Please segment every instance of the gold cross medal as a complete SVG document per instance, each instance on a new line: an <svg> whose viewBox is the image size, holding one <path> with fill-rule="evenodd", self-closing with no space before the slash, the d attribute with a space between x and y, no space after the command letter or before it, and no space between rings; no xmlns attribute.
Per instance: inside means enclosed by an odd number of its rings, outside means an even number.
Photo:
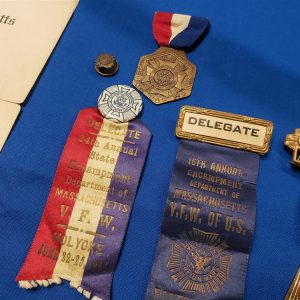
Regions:
<svg viewBox="0 0 300 300"><path fill-rule="evenodd" d="M133 85L152 101L156 104L161 104L190 96L192 89L196 73L196 66L187 59L184 49L191 48L195 43L204 33L208 29L209 19L187 15L160 12L156 12L153 18L153 32L155 39L161 47L153 53L141 57L136 73L133 80Z"/></svg>
<svg viewBox="0 0 300 300"><path fill-rule="evenodd" d="M300 128L297 129L296 128L294 134L290 134L286 135L285 142L284 144L290 149L293 151L293 155L291 163L295 165L296 166L300 167Z"/></svg>

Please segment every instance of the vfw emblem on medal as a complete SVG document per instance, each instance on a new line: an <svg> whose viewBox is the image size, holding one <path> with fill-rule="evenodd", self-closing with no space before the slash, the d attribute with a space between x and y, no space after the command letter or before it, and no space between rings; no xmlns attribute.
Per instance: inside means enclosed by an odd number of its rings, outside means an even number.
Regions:
<svg viewBox="0 0 300 300"><path fill-rule="evenodd" d="M142 101L141 97L138 92L134 89L126 85L113 85L104 90L100 95L98 101L98 108L100 112L104 117L117 123L122 122L127 122L133 119L138 116L142 108Z"/></svg>
<svg viewBox="0 0 300 300"><path fill-rule="evenodd" d="M193 84L196 73L196 68L186 57L184 51L172 49L166 47L162 47L152 54L146 55L141 57L133 82L133 85L152 101L156 104L160 104L187 97L191 94Z"/></svg>
<svg viewBox="0 0 300 300"><path fill-rule="evenodd" d="M171 250L171 254L167 264L167 266L171 273L172 280L180 286L182 291L194 292L202 294L215 293L219 292L224 284L228 281L230 268L232 257L226 250L229 246L219 238L219 234L209 233L193 228L192 234L195 241L187 241L173 242Z"/></svg>

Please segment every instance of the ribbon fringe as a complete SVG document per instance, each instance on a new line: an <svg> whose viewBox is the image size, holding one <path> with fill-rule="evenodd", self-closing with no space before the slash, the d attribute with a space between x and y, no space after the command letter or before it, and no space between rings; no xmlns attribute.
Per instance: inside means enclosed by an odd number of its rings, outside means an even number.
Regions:
<svg viewBox="0 0 300 300"><path fill-rule="evenodd" d="M102 299L96 296L94 296L88 291L84 289L79 285L72 282L70 282L70 286L75 289L80 293L86 297L87 298L93 300L102 300Z"/></svg>
<svg viewBox="0 0 300 300"><path fill-rule="evenodd" d="M51 278L53 279L41 280L23 280L19 281L19 287L25 289L32 289L40 286L44 287L48 287L52 285L53 284L61 284L62 282L61 278ZM102 300L102 299L96 296L94 296L88 291L84 289L79 285L73 282L70 282L70 287L76 289L76 290L87 298L91 300Z"/></svg>
<svg viewBox="0 0 300 300"><path fill-rule="evenodd" d="M19 281L19 286L20 288L29 289L35 288L39 286L48 287L52 285L53 284L61 284L62 282L63 281L59 278L51 278L53 279L43 280L32 280L24 281L26 280Z"/></svg>

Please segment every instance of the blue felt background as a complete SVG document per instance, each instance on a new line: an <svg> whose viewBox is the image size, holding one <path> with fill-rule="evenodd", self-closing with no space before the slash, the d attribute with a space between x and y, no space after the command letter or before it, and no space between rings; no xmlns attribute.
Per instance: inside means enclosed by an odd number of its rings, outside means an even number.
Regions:
<svg viewBox="0 0 300 300"><path fill-rule="evenodd" d="M198 71L191 97L157 107L144 97L144 109L141 118L153 133L152 142L132 214L124 246L114 278L113 289L113 299L143 299L145 293L158 238L160 226L178 143L174 131L180 107L186 104L253 116L274 121L275 128L270 153L261 159L260 172L257 189L257 223L247 278L245 299L282 299L300 262L300 184L300 172L289 164L291 154L283 148L284 136L300 126L299 114L300 110L300 41L299 37L300 1L261 0L257 1L229 0L82 0L71 21L32 92L14 129L0 156L0 213L1 239L0 262L0 299L31 299L84 299L74 290L69 288L68 284L30 292L19 289L14 279L23 262L39 222L62 149L79 109L96 105L99 93L105 88L113 84L131 84L140 56L155 51L157 47L152 35L151 22L154 11L158 10L206 16L212 21L210 31L202 43L192 52L188 54L190 60L197 65ZM112 52L120 62L120 69L116 76L109 78L100 77L93 69L96 56L103 52Z"/></svg>

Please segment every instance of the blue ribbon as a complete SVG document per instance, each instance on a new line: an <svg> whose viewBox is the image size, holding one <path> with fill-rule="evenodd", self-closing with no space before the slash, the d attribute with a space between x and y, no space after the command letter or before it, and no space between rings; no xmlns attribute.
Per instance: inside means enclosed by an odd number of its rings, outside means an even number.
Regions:
<svg viewBox="0 0 300 300"><path fill-rule="evenodd" d="M243 299L245 280L252 237L255 225L256 201L256 184L259 166L259 155L252 153L198 142L182 140L178 149L175 166L171 182L161 230L161 234L147 292L147 299Z"/></svg>

